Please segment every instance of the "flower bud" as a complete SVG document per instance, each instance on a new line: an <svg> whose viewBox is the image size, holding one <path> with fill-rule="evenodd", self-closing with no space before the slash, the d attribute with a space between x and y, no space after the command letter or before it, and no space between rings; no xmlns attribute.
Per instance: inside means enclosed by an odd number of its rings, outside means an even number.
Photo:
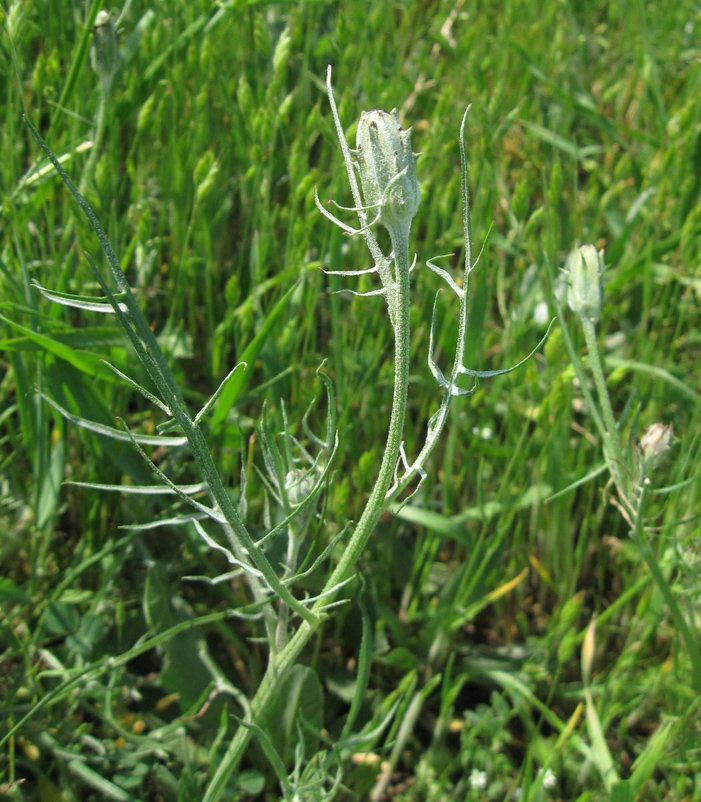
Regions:
<svg viewBox="0 0 701 802"><path fill-rule="evenodd" d="M583 319L587 319L595 323L599 320L603 296L601 277L603 270L603 251L597 252L593 245L585 245L570 252L567 258L565 270L568 274L568 303L571 309Z"/></svg>
<svg viewBox="0 0 701 802"><path fill-rule="evenodd" d="M368 207L378 208L380 222L391 232L393 228L404 227L408 229L420 203L420 192L416 171L416 161L411 146L411 129L402 130L395 108L391 113L378 110L362 113L357 132L356 143L357 147L356 160L365 202Z"/></svg>
<svg viewBox="0 0 701 802"><path fill-rule="evenodd" d="M314 489L315 484L313 476L309 472L302 470L290 470L285 477L285 489L288 499L292 505L297 506L307 499Z"/></svg>
<svg viewBox="0 0 701 802"><path fill-rule="evenodd" d="M667 452L671 449L674 437L672 425L666 426L664 424L657 422L645 430L638 442L638 446L642 461L642 472L647 477L659 464Z"/></svg>
<svg viewBox="0 0 701 802"><path fill-rule="evenodd" d="M108 12L102 10L98 13L93 31L93 41L90 53L92 68L103 82L109 82L119 66L119 55L116 30Z"/></svg>

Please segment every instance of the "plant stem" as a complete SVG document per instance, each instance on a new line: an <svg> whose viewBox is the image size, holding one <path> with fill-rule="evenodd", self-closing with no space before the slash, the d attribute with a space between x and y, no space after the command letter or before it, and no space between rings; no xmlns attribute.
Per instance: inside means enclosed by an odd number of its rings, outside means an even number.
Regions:
<svg viewBox="0 0 701 802"><path fill-rule="evenodd" d="M395 371L393 403L387 441L383 458L376 483L352 537L325 589L329 589L347 580L386 506L385 496L391 485L400 450L408 393L410 331L409 326L409 252L407 240L393 237L395 258L397 293L397 305L395 319Z"/></svg>
<svg viewBox="0 0 701 802"><path fill-rule="evenodd" d="M626 464L619 431L616 423L607 387L597 342L594 322L588 318L580 315L580 320L582 325L589 354L590 365L597 391L606 429L605 447L612 457L608 464L612 470L615 483L625 502L629 496L627 485L624 481Z"/></svg>
<svg viewBox="0 0 701 802"><path fill-rule="evenodd" d="M392 236L395 259L396 305L393 318L395 327L395 374L393 402L387 441L377 480L356 528L338 564L325 585L321 598L313 608L316 622L304 621L284 649L271 659L262 681L251 704L251 720L258 723L274 697L279 680L294 664L306 645L321 624L320 615L336 594L333 589L339 589L350 577L381 515L387 507L386 496L392 482L400 451L408 393L410 336L409 319L409 257L408 236ZM219 799L231 774L236 770L252 734L249 728L240 725L205 794L203 802L214 802Z"/></svg>
<svg viewBox="0 0 701 802"><path fill-rule="evenodd" d="M296 533L292 531L293 525L290 525L290 532L288 532L288 546L287 555L283 579L287 579L293 575L296 569L299 550L302 540ZM289 607L282 601L279 606L275 639L275 648L277 652L282 651L287 641L288 629Z"/></svg>

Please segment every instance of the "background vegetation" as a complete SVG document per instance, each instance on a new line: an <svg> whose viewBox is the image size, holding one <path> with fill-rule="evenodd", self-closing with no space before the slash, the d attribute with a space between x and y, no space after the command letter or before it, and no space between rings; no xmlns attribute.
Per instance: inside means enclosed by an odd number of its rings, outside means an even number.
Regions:
<svg viewBox="0 0 701 802"><path fill-rule="evenodd" d="M452 251L455 268L463 255L457 130L466 104L473 103L467 141L476 245L492 230L476 277L467 364L484 370L512 365L535 346L549 317L550 278L577 242L604 247L607 265L601 326L612 400L631 440L653 422L673 423L677 441L657 484L675 485L693 477L700 461L699 300L701 292L701 16L694 2L327 2L283 3L133 0L118 26L122 61L101 111L102 86L89 64L87 19L104 4L27 0L1 6L0 419L0 738L4 738L0 790L13 799L199 799L241 712L213 683L220 674L251 695L265 666L255 627L226 614L248 601L245 585L193 581L223 569L193 531L164 524L145 533L127 527L171 516L171 502L64 485L65 481L141 485L154 480L136 452L73 426L40 397L44 394L75 414L113 426L117 414L145 433L159 423L150 406L100 362L100 356L140 380L139 369L116 323L48 303L30 283L68 292L100 294L83 251L101 259L97 241L58 178L42 160L21 119L27 113L96 211L193 407L200 405L237 361L247 357L250 367L232 400L248 450L249 521L263 521L265 510L253 424L265 401L295 426L320 388L314 372L324 357L339 397L341 456L311 552L359 515L378 463L391 401L391 335L382 301L332 294L339 288L373 289L371 276L356 284L318 270L368 267L362 244L344 237L314 209L314 193L350 205L324 87L325 66L332 64L340 114L352 143L361 109L397 107L418 151L422 201L412 232L419 261ZM363 578L306 655L304 682L291 683L268 731L291 771L301 742L310 784L337 770L313 752L339 739L354 691L360 651L372 648L372 666L356 729L374 730L397 704L390 724L344 758L342 799L367 799L389 762L387 793L400 800L608 799L607 754L620 778L637 777L630 800L701 800L701 696L691 683L689 657L600 474L561 494L602 465L602 455L556 326L542 353L519 372L482 384L471 398L460 400L422 492L396 517L383 519L360 566ZM673 493L653 495L648 510L655 556L695 632L699 621L699 484L692 481ZM413 362L405 446L414 454L440 395L426 363L436 277L420 264L413 276ZM251 748L229 799L277 799L280 787L260 748ZM213 417L208 439L235 494L240 482L239 430L233 412ZM437 356L451 354L458 322L447 294L442 295ZM586 690L579 661L586 629L597 614L591 676ZM198 481L183 450L163 457L161 465L182 481ZM293 718L301 711L308 727L301 739Z"/></svg>

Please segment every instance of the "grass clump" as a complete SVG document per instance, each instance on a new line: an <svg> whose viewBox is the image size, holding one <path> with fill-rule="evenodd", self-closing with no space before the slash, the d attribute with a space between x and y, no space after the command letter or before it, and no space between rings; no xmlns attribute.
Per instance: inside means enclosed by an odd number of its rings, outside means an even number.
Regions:
<svg viewBox="0 0 701 802"><path fill-rule="evenodd" d="M698 20L693 4L583 7L505 3L499 15L466 5L292 3L279 6L171 3L162 9L134 0L121 17L111 9L12 3L3 7L0 98L3 104L0 240L2 351L1 553L3 793L11 798L242 799L418 799L698 799L699 792L698 481L698 103ZM361 109L396 107L417 151L418 205L408 250L361 209L359 225L378 247L369 262L360 236L349 237L318 214L316 198L359 208L367 201L344 188L336 130L354 142ZM394 332L405 327L404 430L392 447L387 488L376 492L395 386ZM99 219L115 258L104 260L89 220L66 192L21 122L26 113ZM567 307L567 255L578 247L595 267L600 312ZM483 249L477 270L465 246L459 131L465 105L473 104L464 144L472 201L471 228ZM412 305L398 312L391 299L399 268L377 261L392 252L411 276ZM115 27L119 58L98 59L103 9ZM517 372L490 376L534 351L553 313L559 318L542 350ZM213 473L197 469L183 440L199 446L203 431ZM338 118L329 106L323 75L333 63ZM340 290L385 291L382 298L355 298ZM431 457L415 464L433 424ZM347 226L354 213L321 206ZM343 559L360 528L364 548ZM236 541L237 516L252 541ZM387 274L338 275L374 267Z"/></svg>

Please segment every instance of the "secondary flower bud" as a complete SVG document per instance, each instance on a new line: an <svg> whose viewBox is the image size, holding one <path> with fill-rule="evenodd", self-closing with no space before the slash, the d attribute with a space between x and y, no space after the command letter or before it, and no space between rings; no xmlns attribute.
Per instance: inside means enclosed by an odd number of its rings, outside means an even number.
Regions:
<svg viewBox="0 0 701 802"><path fill-rule="evenodd" d="M599 321L603 296L601 277L603 270L603 252L598 252L593 245L585 245L570 252L567 259L565 268L568 275L568 303L571 309L582 318L590 320L595 323Z"/></svg>
<svg viewBox="0 0 701 802"><path fill-rule="evenodd" d="M674 435L672 425L666 426L664 424L657 422L645 430L638 442L639 451L642 459L642 471L647 476L657 467L667 452L671 449Z"/></svg>
<svg viewBox="0 0 701 802"><path fill-rule="evenodd" d="M314 489L314 480L312 475L308 471L300 470L292 470L287 473L285 477L285 488L289 502L296 506L300 504L306 500Z"/></svg>
<svg viewBox="0 0 701 802"><path fill-rule="evenodd" d="M362 113L357 131L356 144L357 148L356 159L365 202L368 207L375 207L379 210L380 220L390 231L397 227L409 227L417 211L421 197L416 171L416 161L411 146L411 129L402 130L395 108L391 113L378 110Z"/></svg>

